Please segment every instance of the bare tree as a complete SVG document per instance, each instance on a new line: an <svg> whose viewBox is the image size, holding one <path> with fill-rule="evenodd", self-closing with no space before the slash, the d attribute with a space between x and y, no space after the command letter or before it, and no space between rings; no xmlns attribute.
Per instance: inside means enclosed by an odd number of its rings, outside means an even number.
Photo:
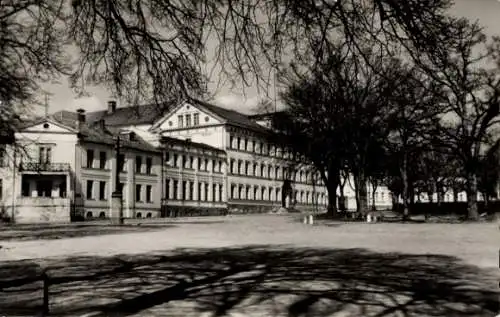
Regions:
<svg viewBox="0 0 500 317"><path fill-rule="evenodd" d="M59 22L63 20L63 1L4 0L3 0L0 4L0 129L4 134L14 129L19 120L18 115L37 102L36 94L40 91L40 83L49 81L61 74L68 73L67 59L64 53L64 39L62 26Z"/></svg>
<svg viewBox="0 0 500 317"><path fill-rule="evenodd" d="M473 220L478 219L477 197L478 189L478 175L481 157L486 148L497 140L493 131L499 122L500 98L500 77L497 69L490 63L495 57L495 51L489 50L487 40L478 24L462 21L457 26L457 34L456 39L448 48L441 47L435 52L429 56L429 60L422 63L434 80L439 83L445 92L446 98L443 103L447 109L446 114L441 118L435 132L439 137L432 141L446 149L451 149L463 166L465 175L469 219Z"/></svg>

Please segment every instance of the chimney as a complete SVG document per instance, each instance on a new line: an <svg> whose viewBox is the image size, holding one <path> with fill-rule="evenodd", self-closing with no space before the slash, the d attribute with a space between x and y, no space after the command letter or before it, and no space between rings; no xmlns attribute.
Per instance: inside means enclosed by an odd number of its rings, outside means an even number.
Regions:
<svg viewBox="0 0 500 317"><path fill-rule="evenodd" d="M85 122L86 121L85 110L80 108L81 109L77 109L77 120L76 122L77 130L80 130L82 126Z"/></svg>
<svg viewBox="0 0 500 317"><path fill-rule="evenodd" d="M116 101L112 100L111 100L109 101L108 102L108 109L107 113L109 114L113 114L116 110Z"/></svg>

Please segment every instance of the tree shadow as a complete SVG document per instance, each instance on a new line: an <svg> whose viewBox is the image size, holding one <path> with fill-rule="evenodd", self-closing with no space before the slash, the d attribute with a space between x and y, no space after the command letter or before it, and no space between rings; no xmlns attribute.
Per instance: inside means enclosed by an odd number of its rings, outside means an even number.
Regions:
<svg viewBox="0 0 500 317"><path fill-rule="evenodd" d="M138 232L161 230L168 228L175 227L175 224L141 224L111 225L103 223L104 224L81 224L77 225L73 224L66 224L56 225L52 224L48 225L18 225L2 227L0 231L0 241L11 241L48 240L93 236L112 234L118 234Z"/></svg>
<svg viewBox="0 0 500 317"><path fill-rule="evenodd" d="M326 316L494 316L499 310L499 295L496 291L498 276L496 270L488 270L465 264L453 257L438 255L415 255L395 253L377 253L362 249L321 249L255 246L237 248L205 249L181 249L171 252L105 257L85 257L50 259L40 263L46 268L51 281L50 290L51 316L74 316L92 312L97 316L199 316L202 312L210 316L224 316L237 311L246 317L254 315L299 317ZM33 289L19 290L2 294L0 305L13 312L26 307L29 297L33 303ZM28 262L11 262L9 268L21 267ZM0 274L6 276L11 274L0 266Z"/></svg>

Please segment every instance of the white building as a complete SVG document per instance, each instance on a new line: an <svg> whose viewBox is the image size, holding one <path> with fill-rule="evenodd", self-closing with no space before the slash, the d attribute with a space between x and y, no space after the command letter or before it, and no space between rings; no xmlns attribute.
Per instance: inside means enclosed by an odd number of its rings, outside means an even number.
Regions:
<svg viewBox="0 0 500 317"><path fill-rule="evenodd" d="M115 189L114 171L120 170L118 188L123 194L123 209L125 218L154 217L199 213L204 214L231 211L260 212L276 210L283 206L304 211L325 211L328 200L326 189L312 167L297 158L285 148L270 141L271 132L261 118L246 115L199 101L193 100L172 106L162 114L155 105L119 108L110 100L107 110L89 113L61 111L50 116L27 123L15 133L15 144L6 146L0 159L0 197L3 213L18 222L65 221L77 218L106 217L110 216L111 194ZM378 205L385 206L390 202L390 195L381 188ZM354 194L346 188L349 209L355 209ZM120 156L116 158L115 147L117 135L121 139Z"/></svg>

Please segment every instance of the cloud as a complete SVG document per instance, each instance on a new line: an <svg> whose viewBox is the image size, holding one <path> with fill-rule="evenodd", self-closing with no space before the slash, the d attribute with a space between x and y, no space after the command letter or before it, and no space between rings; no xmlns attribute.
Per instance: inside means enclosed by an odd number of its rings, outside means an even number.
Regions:
<svg viewBox="0 0 500 317"><path fill-rule="evenodd" d="M248 114L252 113L255 107L263 97L259 96L254 96L250 98L233 94L226 95L218 96L215 98L215 103L220 106L229 109Z"/></svg>

